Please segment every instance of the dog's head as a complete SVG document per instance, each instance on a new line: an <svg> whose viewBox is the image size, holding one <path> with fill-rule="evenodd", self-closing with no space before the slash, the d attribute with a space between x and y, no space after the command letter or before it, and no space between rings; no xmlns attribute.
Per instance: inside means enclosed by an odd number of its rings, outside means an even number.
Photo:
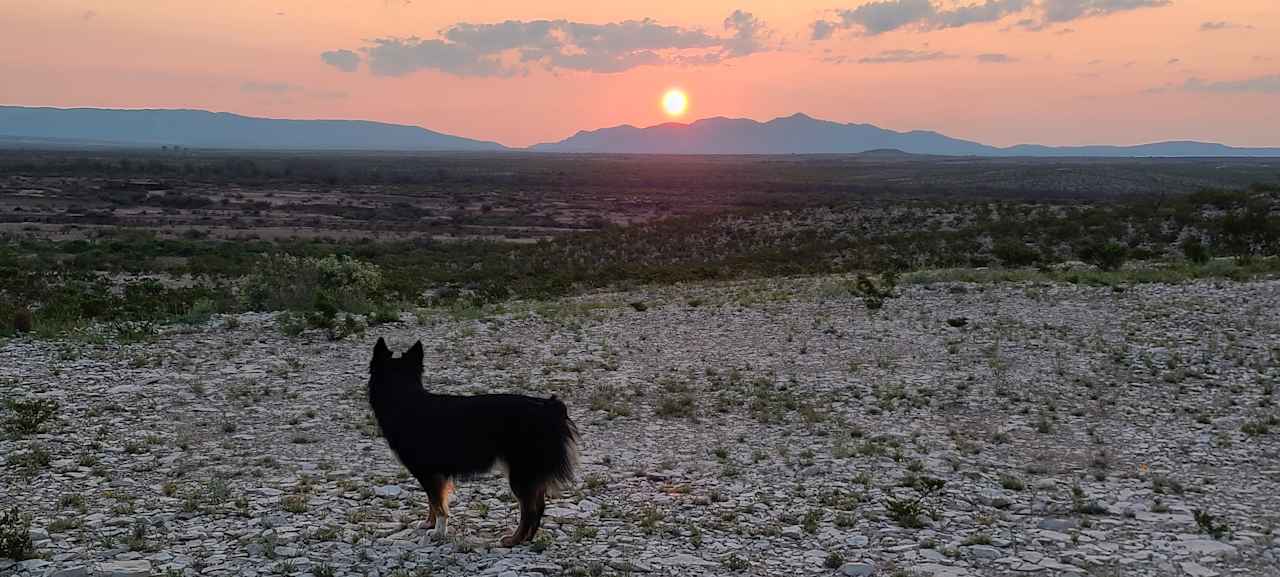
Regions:
<svg viewBox="0 0 1280 577"><path fill-rule="evenodd" d="M370 365L370 388L389 387L421 387L424 357L423 346L420 340L398 358L395 358L383 339L379 338L374 348L373 355Z"/></svg>

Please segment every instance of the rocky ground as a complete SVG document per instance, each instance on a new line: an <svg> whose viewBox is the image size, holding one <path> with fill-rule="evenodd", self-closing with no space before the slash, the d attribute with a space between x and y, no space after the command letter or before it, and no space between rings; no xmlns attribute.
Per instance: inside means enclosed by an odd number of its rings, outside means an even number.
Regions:
<svg viewBox="0 0 1280 577"><path fill-rule="evenodd" d="M30 514L36 559L0 562L0 575L666 575L860 575L956 577L974 575L1280 575L1280 425L1272 391L1280 379L1280 281L1103 287L937 283L906 287L873 314L837 278L770 281L600 294L553 303L519 303L502 310L424 311L346 341L330 342L319 331L284 337L270 315L247 314L197 327L170 327L155 339L134 343L5 341L0 349L0 394L9 399L52 398L60 405L45 431L0 439L0 505ZM380 440L363 395L374 337L385 336L399 351L421 338L427 349L427 387L453 393L504 391L561 395L583 434L578 482L551 502L544 531L533 544L502 550L495 543L515 523L515 506L500 475L460 484L453 501L450 541L422 543L426 498Z"/></svg>

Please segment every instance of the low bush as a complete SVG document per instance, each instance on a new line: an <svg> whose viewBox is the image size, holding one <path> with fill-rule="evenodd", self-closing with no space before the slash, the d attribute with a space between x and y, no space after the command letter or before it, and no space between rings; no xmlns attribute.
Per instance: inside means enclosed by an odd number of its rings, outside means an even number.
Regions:
<svg viewBox="0 0 1280 577"><path fill-rule="evenodd" d="M270 254L260 258L250 275L245 280L242 290L242 298L247 309L263 311L313 311L330 318L343 311L352 313L365 314L373 312L382 297L382 271L375 265L347 256L299 257L288 254Z"/></svg>

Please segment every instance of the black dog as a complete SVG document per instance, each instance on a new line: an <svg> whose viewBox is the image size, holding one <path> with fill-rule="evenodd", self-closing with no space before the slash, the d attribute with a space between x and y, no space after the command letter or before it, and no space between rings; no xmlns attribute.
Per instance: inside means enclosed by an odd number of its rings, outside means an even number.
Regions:
<svg viewBox="0 0 1280 577"><path fill-rule="evenodd" d="M503 537L501 543L506 548L530 540L540 527L548 488L572 481L578 433L564 403L556 398L545 399L506 394L467 396L438 395L427 392L422 388L423 348L420 341L397 359L380 337L373 351L368 388L369 400L380 427L391 449L427 492L431 506L427 525L434 525L436 538L447 534L448 502L454 481L482 474L501 464L508 473L510 487L520 504L520 524L513 534Z"/></svg>

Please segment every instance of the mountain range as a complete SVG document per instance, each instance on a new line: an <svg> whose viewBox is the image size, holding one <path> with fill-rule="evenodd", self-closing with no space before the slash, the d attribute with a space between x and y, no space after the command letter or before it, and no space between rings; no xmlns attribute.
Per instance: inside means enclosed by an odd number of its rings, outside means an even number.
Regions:
<svg viewBox="0 0 1280 577"><path fill-rule="evenodd" d="M1195 141L1175 141L1129 146L1090 146L1056 147L1036 145L996 147L928 131L897 132L866 124L830 122L798 113L765 122L717 117L698 120L689 124L667 123L643 128L627 125L580 132L564 140L530 146L529 151L559 153L701 154L849 154L888 150L927 155L1006 157L1280 157L1280 148L1241 148ZM177 146L218 149L342 150L365 151L515 151L498 143L453 136L413 126L354 120L293 120L247 117L235 114L197 110L127 110L82 108L68 109L0 106L0 138L11 147L74 145L111 146Z"/></svg>
<svg viewBox="0 0 1280 577"><path fill-rule="evenodd" d="M546 152L647 153L694 154L846 154L889 149L924 155L1023 157L1044 156L1142 157L1147 156L1280 156L1280 148L1237 148L1219 144L1189 141L1164 142L1132 146L1091 146L1059 147L1024 145L1002 148L949 137L933 131L899 132L880 128L870 124L840 123L816 119L802 113L765 122L718 117L699 120L689 124L669 123L643 128L626 125L592 131L583 131L559 142L534 145L531 150Z"/></svg>
<svg viewBox="0 0 1280 577"><path fill-rule="evenodd" d="M112 144L127 146L176 146L217 149L340 150L465 151L499 151L507 148L497 143L475 140L439 133L419 127L358 120L293 120L249 117L229 113L198 110L129 110L82 108L66 109L0 106L0 138L29 140L41 139L47 142L68 141L102 146Z"/></svg>

